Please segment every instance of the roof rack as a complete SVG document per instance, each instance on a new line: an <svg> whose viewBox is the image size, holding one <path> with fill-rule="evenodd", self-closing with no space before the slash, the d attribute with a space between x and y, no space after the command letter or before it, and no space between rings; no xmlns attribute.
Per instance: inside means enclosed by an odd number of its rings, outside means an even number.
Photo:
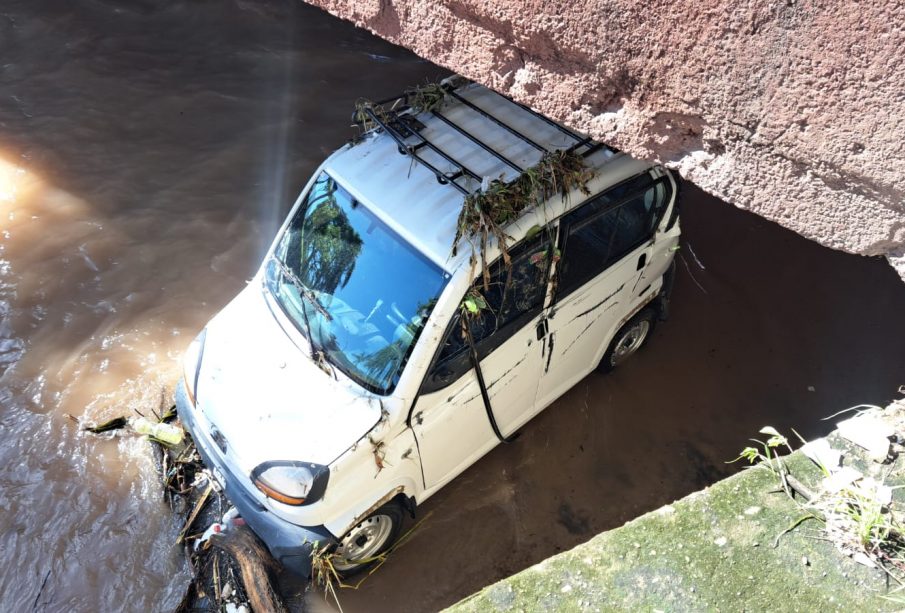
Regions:
<svg viewBox="0 0 905 613"><path fill-rule="evenodd" d="M465 176L481 182L482 178L459 162L455 160L435 145L423 137L418 130L411 126L403 115L396 114L390 115L391 119L387 121L382 120L372 108L364 108L365 112L373 122L379 126L396 141L400 154L407 154L433 172L440 183L451 185L467 196L471 193L467 188L456 182L456 180ZM421 156L418 151L425 147L434 152L458 169L455 173L446 173L437 168ZM421 139L416 144L408 144L405 139L411 136ZM400 130L405 131L404 135Z"/></svg>
<svg viewBox="0 0 905 613"><path fill-rule="evenodd" d="M389 135L397 143L400 154L408 155L434 173L439 183L450 185L466 196L479 191L483 178L424 137L420 132L424 127L415 117L410 104L410 91L401 95L377 102L362 109L371 121ZM471 82L464 79L453 77L440 82L447 95L459 102L468 109L493 123L545 155L555 151L543 146L501 119L463 97L456 90ZM558 130L575 142L565 150L571 154L583 147L587 147L580 155L587 157L604 147L602 143L595 142L592 138L582 136L533 110L529 107L497 93L502 98ZM523 168L437 110L432 110L430 114L462 136L517 172L524 172ZM424 149L429 150L450 164L455 170L451 172L443 172L419 153ZM467 187L469 179L478 182L478 189L472 190Z"/></svg>

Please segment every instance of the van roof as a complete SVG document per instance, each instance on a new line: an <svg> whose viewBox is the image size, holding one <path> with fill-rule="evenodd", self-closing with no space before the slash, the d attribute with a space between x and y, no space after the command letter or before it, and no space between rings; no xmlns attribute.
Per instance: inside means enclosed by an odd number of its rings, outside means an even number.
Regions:
<svg viewBox="0 0 905 613"><path fill-rule="evenodd" d="M400 112L377 113L372 117L384 126L367 134L364 138L337 151L326 163L325 169L355 197L428 257L448 271L452 265L451 255L458 219L466 194L480 191L482 182L498 179L513 181L521 171L537 164L546 151L571 149L588 157L590 166L598 168L615 156L617 152L576 133L485 87L471 83L457 87L448 80L443 83L449 95L440 111L415 113L404 106Z"/></svg>

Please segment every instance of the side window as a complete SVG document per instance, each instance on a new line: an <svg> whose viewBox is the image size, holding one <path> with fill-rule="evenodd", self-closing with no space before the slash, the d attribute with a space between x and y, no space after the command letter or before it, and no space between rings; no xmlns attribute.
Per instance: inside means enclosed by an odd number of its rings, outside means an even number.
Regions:
<svg viewBox="0 0 905 613"><path fill-rule="evenodd" d="M669 199L668 195L671 191L671 186L665 178L655 183L653 189L645 192L645 207L649 215L649 225L648 232L652 234L662 217Z"/></svg>
<svg viewBox="0 0 905 613"><path fill-rule="evenodd" d="M635 196L616 207L617 217L616 226L606 264L616 261L650 237L651 233L652 205L656 195L656 188L652 186L640 194Z"/></svg>
<svg viewBox="0 0 905 613"><path fill-rule="evenodd" d="M650 238L659 219L666 200L665 184L661 181L655 182L647 172L603 193L569 214L563 220L562 259L559 265L558 298L567 295L602 272L609 266Z"/></svg>
<svg viewBox="0 0 905 613"><path fill-rule="evenodd" d="M486 288L482 275L475 280L471 291L480 294L486 305L471 321L471 332L481 359L487 355L530 321L542 308L546 294L550 263L552 259L552 230L548 228L510 248L511 267L506 267L500 258L489 268L490 279ZM438 390L455 381L471 368L467 347L462 331L461 312L452 319L440 352L423 388L425 392Z"/></svg>
<svg viewBox="0 0 905 613"><path fill-rule="evenodd" d="M471 333L476 343L499 332L520 328L520 324L525 318L529 319L542 307L546 294L550 257L549 248L552 242L549 232L540 232L509 251L511 264L508 268L501 260L497 260L491 268L490 280L486 287L482 278L478 277L472 288L483 297L487 305L472 321Z"/></svg>
<svg viewBox="0 0 905 613"><path fill-rule="evenodd" d="M607 210L593 202L586 205L575 213L593 213L585 219L577 220L567 227L568 234L563 237L564 248L559 268L557 295L566 295L589 279L597 275L606 267L608 254L617 225L619 210L614 208Z"/></svg>

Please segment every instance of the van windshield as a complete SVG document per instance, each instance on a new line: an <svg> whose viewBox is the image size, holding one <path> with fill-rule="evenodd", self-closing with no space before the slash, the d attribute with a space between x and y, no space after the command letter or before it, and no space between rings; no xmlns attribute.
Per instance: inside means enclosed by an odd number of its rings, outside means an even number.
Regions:
<svg viewBox="0 0 905 613"><path fill-rule="evenodd" d="M265 267L267 287L285 312L313 345L332 364L365 388L380 394L390 393L396 384L409 353L447 280L443 271L383 223L365 206L358 202L329 175L323 172L316 180L279 241L274 254Z"/></svg>

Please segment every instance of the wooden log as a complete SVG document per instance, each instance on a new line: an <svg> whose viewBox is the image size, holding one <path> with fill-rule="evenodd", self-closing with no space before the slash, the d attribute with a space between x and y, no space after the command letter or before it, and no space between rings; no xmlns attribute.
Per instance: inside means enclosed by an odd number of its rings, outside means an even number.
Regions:
<svg viewBox="0 0 905 613"><path fill-rule="evenodd" d="M264 545L246 526L233 526L226 533L211 535L210 545L229 555L239 566L241 573L241 579L252 609L256 613L286 613L287 609L278 591L275 587L271 572L279 568L279 564L273 559Z"/></svg>

